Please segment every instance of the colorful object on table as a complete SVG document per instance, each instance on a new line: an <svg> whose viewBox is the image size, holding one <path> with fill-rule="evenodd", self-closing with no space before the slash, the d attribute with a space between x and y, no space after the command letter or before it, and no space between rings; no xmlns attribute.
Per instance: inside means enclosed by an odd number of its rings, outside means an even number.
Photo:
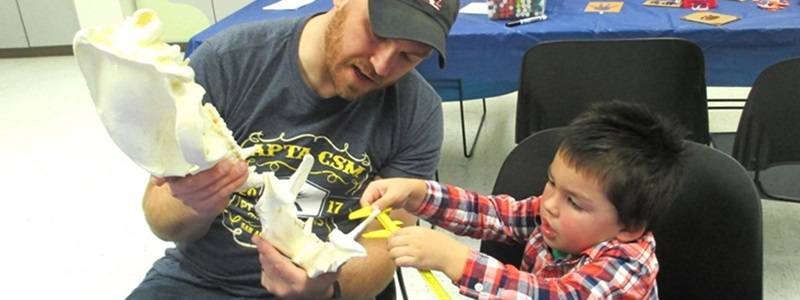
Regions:
<svg viewBox="0 0 800 300"><path fill-rule="evenodd" d="M492 20L515 19L527 18L530 17L543 15L545 12L545 0L487 0L488 15Z"/></svg>
<svg viewBox="0 0 800 300"><path fill-rule="evenodd" d="M591 1L587 3L584 11L586 12L603 14L606 13L619 13L623 7L624 2L618 1Z"/></svg>
<svg viewBox="0 0 800 300"><path fill-rule="evenodd" d="M387 208L378 214L376 218L385 229L368 232L361 236L365 238L388 238L391 234L400 229L402 222L392 220L388 214L391 210L391 208ZM441 300L447 300L451 299L447 293L430 270L418 270L426 283L427 283L436 297ZM348 214L348 219L353 220L368 217L373 211L373 207L363 207Z"/></svg>
<svg viewBox="0 0 800 300"><path fill-rule="evenodd" d="M679 8L681 7L681 1L679 0L647 0L643 2L643 5L648 6L662 7Z"/></svg>
<svg viewBox="0 0 800 300"><path fill-rule="evenodd" d="M724 14L712 12L694 12L683 17L684 20L701 23L709 25L719 26L741 19L737 16Z"/></svg>
<svg viewBox="0 0 800 300"><path fill-rule="evenodd" d="M788 0L753 0L759 8L765 9L769 11L775 11L783 9L789 6L789 4Z"/></svg>
<svg viewBox="0 0 800 300"><path fill-rule="evenodd" d="M716 0L682 0L681 5L682 8L689 8L693 10L700 11L704 11L710 9L715 8L719 5Z"/></svg>

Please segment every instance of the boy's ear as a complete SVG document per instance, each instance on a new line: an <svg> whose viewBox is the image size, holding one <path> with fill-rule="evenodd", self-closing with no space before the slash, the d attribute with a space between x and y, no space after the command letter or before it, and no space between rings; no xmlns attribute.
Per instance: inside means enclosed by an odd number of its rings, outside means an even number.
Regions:
<svg viewBox="0 0 800 300"><path fill-rule="evenodd" d="M623 242L630 242L640 238L645 232L645 226L643 225L627 228L623 228L616 236L617 239Z"/></svg>

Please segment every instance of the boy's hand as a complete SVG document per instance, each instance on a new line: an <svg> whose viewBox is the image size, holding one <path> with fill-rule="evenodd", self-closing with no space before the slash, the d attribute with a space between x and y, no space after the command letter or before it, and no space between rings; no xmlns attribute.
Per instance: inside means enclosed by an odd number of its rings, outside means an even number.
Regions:
<svg viewBox="0 0 800 300"><path fill-rule="evenodd" d="M416 211L426 194L427 190L427 186L423 180L403 178L391 178L378 180L371 182L363 193L360 201L362 206L376 206L382 210L388 208L402 208L410 212Z"/></svg>
<svg viewBox="0 0 800 300"><path fill-rule="evenodd" d="M467 246L458 242L443 232L417 226L402 228L388 239L389 253L397 266L406 267L413 267L419 269L439 270L446 274L452 281L458 281L462 275L464 266L468 258L470 250Z"/></svg>

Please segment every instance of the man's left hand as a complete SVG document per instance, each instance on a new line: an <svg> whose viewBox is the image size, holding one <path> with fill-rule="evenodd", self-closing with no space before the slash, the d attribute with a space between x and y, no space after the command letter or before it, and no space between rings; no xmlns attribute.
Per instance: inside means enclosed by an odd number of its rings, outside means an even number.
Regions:
<svg viewBox="0 0 800 300"><path fill-rule="evenodd" d="M305 270L297 266L288 258L281 253L267 241L256 235L251 239L257 247L259 254L259 261L262 267L261 278L261 284L266 290L281 299L330 299L333 295L333 283L338 279L338 273L330 273L322 274L314 278L309 278Z"/></svg>

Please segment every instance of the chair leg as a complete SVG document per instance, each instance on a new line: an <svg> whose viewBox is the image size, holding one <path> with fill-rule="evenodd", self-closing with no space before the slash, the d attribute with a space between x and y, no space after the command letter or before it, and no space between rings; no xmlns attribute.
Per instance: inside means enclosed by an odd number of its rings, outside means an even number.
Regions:
<svg viewBox="0 0 800 300"><path fill-rule="evenodd" d="M465 121L463 103L463 99L459 99L460 112L460 116L462 136L462 142L464 157L469 158L473 155L474 149L482 129L485 120L486 112L486 105L485 98L482 98L482 109L483 109L480 122L474 138L471 145L468 150L467 146L467 142L465 125Z"/></svg>
<svg viewBox="0 0 800 300"><path fill-rule="evenodd" d="M410 298L408 298L404 283L404 280L402 275L402 271L400 267L397 267L396 271L396 275L398 280L398 285L399 285L402 297L403 300L407 300Z"/></svg>

